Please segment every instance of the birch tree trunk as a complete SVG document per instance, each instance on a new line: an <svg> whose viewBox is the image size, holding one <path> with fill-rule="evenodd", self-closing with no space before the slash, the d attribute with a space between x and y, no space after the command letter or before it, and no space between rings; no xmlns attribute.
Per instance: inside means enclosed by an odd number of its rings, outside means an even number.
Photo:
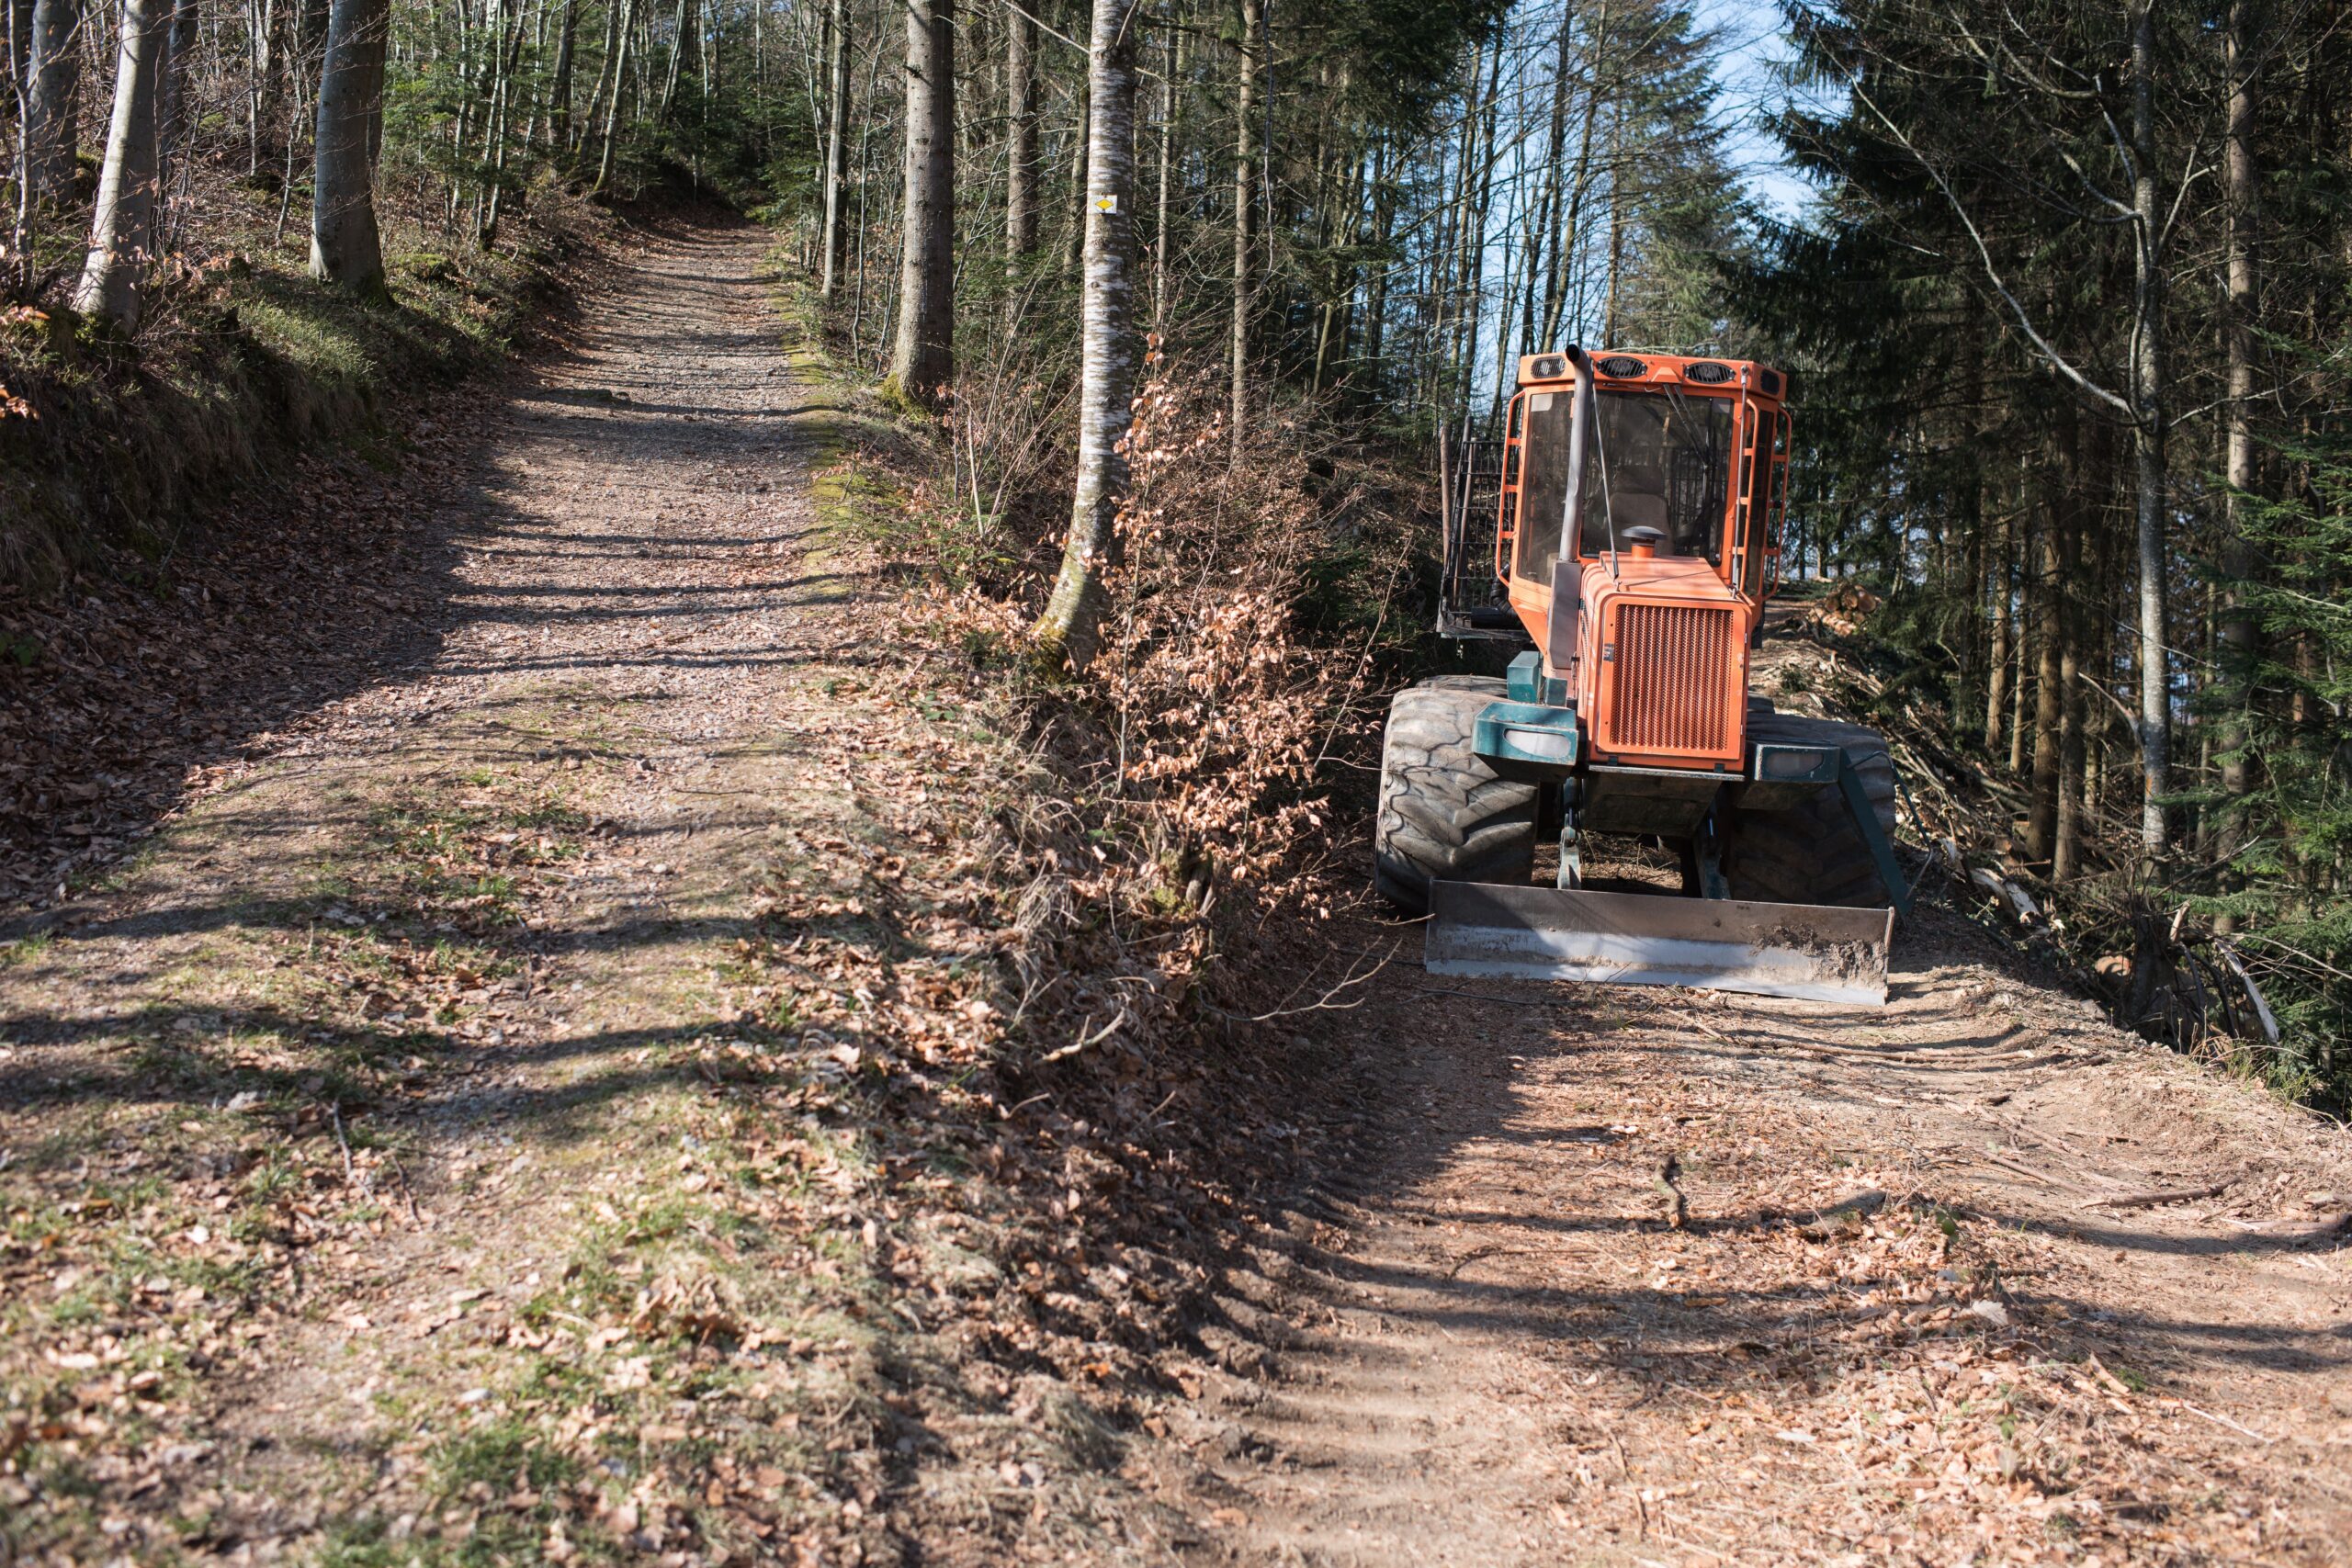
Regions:
<svg viewBox="0 0 2352 1568"><path fill-rule="evenodd" d="M2132 365L2139 592L2140 692L2139 725L2143 775L2142 842L2149 856L2160 856L2169 845L2169 829L2162 797L2167 793L2171 722L2166 641L2167 560L2165 534L2167 412L2165 380L2165 279L2159 248L2165 219L2156 187L2154 75L2156 68L2154 0L2139 0L2134 17L2132 48L2132 111L2134 173L2136 350Z"/></svg>
<svg viewBox="0 0 2352 1568"><path fill-rule="evenodd" d="M826 163L820 298L829 305L837 296L846 258L847 235L845 204L848 165L851 62L848 0L831 0L828 15L826 73L828 98Z"/></svg>
<svg viewBox="0 0 2352 1568"><path fill-rule="evenodd" d="M1249 330L1253 308L1252 267L1255 153L1252 122L1257 43L1262 14L1262 0L1240 0L1241 32L1236 96L1232 315L1230 337L1229 420L1232 458L1238 464L1246 449L1250 421Z"/></svg>
<svg viewBox="0 0 2352 1568"><path fill-rule="evenodd" d="M81 0L39 0L33 12L26 99L27 177L34 200L60 206L72 200L78 141Z"/></svg>
<svg viewBox="0 0 2352 1568"><path fill-rule="evenodd" d="M379 230L373 202L373 182L379 135L389 20L387 0L334 0L330 9L318 107L311 275L365 295L381 294L384 285Z"/></svg>
<svg viewBox="0 0 2352 1568"><path fill-rule="evenodd" d="M919 403L935 403L953 376L954 96L953 0L905 0L908 31L903 184L903 247L899 314L889 376L901 395Z"/></svg>
<svg viewBox="0 0 2352 1568"><path fill-rule="evenodd" d="M1116 559L1116 518L1128 479L1128 460L1120 446L1130 428L1136 363L1132 237L1133 186L1134 31L1128 25L1134 0L1094 0L1090 50L1086 232L1081 313L1082 364L1078 416L1079 444L1071 525L1057 582L1035 631L1041 649L1066 656L1073 669L1083 669L1097 652L1103 591L1102 573Z"/></svg>
<svg viewBox="0 0 2352 1568"><path fill-rule="evenodd" d="M137 325L151 249L157 197L159 78L172 0L124 0L118 55L115 97L85 266L73 299L75 310L129 329Z"/></svg>

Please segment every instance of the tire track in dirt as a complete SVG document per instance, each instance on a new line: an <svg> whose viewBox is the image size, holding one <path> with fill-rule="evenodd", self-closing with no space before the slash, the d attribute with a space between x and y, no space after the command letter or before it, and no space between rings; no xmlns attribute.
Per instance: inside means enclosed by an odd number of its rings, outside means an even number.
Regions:
<svg viewBox="0 0 2352 1568"><path fill-rule="evenodd" d="M2047 990L1955 914L1928 906L1898 936L1891 1004L1882 1012L1670 991L1442 981L1398 963L1353 1018L1389 1109L1329 1195L1340 1213L1266 1236L1230 1282L1228 1306L1274 1354L1270 1374L1224 1378L1204 1397L1191 1506L1221 1523L1198 1548L1202 1560L1325 1564L2107 1560L2338 1562L2352 1530L2352 1256L2325 1217L2352 1202L2352 1166L2337 1130L2112 1029L2089 1003ZM2110 1201L2225 1181L2218 1198L2132 1205ZM1690 1218L1678 1228L1662 1179L1669 1156Z"/></svg>

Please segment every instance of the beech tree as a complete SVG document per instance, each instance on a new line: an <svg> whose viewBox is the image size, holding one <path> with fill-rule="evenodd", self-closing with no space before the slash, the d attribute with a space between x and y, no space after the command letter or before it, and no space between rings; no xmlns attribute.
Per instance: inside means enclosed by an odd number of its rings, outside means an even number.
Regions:
<svg viewBox="0 0 2352 1568"><path fill-rule="evenodd" d="M847 197L851 73L850 6L847 0L829 0L824 30L824 85L827 96L820 246L822 257L820 288L820 299L829 305L836 296L845 263L849 231L843 205Z"/></svg>
<svg viewBox="0 0 2352 1568"><path fill-rule="evenodd" d="M74 296L74 309L128 330L137 325L142 307L147 269L153 259L158 197L160 83L172 11L171 0L123 0L113 107L85 264Z"/></svg>
<svg viewBox="0 0 2352 1568"><path fill-rule="evenodd" d="M1139 339L1136 326L1132 219L1134 190L1135 0L1094 0L1090 47L1086 226L1081 316L1082 367L1078 408L1078 455L1071 523L1057 578L1035 632L1041 647L1081 669L1094 657L1102 596L1102 573L1116 557L1118 513L1130 467L1121 446L1130 427Z"/></svg>
<svg viewBox="0 0 2352 1568"><path fill-rule="evenodd" d="M23 130L25 176L31 200L49 205L62 205L73 196L75 159L78 152L81 0L36 0L31 15Z"/></svg>
<svg viewBox="0 0 2352 1568"><path fill-rule="evenodd" d="M945 389L953 373L956 122L953 0L905 0L907 39L902 209L903 224L897 329L889 375L902 396L922 404L937 400Z"/></svg>
<svg viewBox="0 0 2352 1568"><path fill-rule="evenodd" d="M376 155L381 117L388 19L385 0L332 0L318 107L311 270L313 276L367 295L381 291L384 262L374 198Z"/></svg>

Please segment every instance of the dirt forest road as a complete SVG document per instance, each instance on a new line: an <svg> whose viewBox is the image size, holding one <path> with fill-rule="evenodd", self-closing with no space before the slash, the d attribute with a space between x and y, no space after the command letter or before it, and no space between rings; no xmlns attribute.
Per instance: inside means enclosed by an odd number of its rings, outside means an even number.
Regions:
<svg viewBox="0 0 2352 1568"><path fill-rule="evenodd" d="M1883 1012L1685 993L1445 981L1394 965L1356 1017L1391 1077L1378 1127L1322 1218L1270 1236L1234 1282L1232 1305L1276 1351L1274 1375L1226 1385L1229 1452L1195 1495L1234 1522L1227 1561L1332 1563L2220 1562L2340 1563L2352 1559L2352 1265L2339 1222L2348 1175L2342 1134L2141 1044L2004 963L1989 938L1930 908L1899 939L1891 999Z"/></svg>
<svg viewBox="0 0 2352 1568"><path fill-rule="evenodd" d="M974 1175L1082 1134L1029 1098L978 1112L998 1152L930 1141L970 1108L1007 907L981 860L1022 762L930 694L875 583L840 577L810 531L827 401L782 355L761 231L725 226L665 230L633 244L569 346L439 438L451 462L344 497L350 527L409 531L421 575L384 585L417 633L399 659L266 734L56 917L17 927L0 969L0 1516L26 1560L1419 1563L2346 1562L2352 1533L2352 1271L2339 1225L2352 1184L2342 1133L2125 1038L1935 907L1905 928L1890 1006L1860 1012L1679 993L1439 983L1411 963L1417 932L1365 917L1334 940L1397 956L1358 1008L1306 1021L1350 1053L1329 1104L1281 1111L1351 1134L1227 1268L1214 1308L1113 1396L1049 1375L1034 1325L1117 1270L1011 1251Z"/></svg>
<svg viewBox="0 0 2352 1568"><path fill-rule="evenodd" d="M867 992L856 1003L813 986L793 1030L819 1043L787 1063L772 1031L802 974L768 952L769 919L839 874L838 910L876 886L876 837L940 842L908 815L904 760L873 739L899 699L876 686L888 627L834 613L846 586L817 560L810 536L815 399L790 373L763 229L670 224L636 236L594 286L581 322L510 389L454 400L410 432L421 457L391 475L359 471L311 501L351 568L334 600L279 606L288 621L379 603L401 626L369 679L268 647L258 685L341 693L273 728L227 705L215 726L248 739L149 840L51 916L18 923L0 970L0 1299L1 1545L52 1562L193 1555L468 1562L680 1550L849 1560L876 1530L857 1499L877 1496L867 1397L877 1343L860 1297L890 1219L854 1129L822 1121L860 1062L859 1032L834 1008L904 1033L921 1021ZM804 931L801 955L841 950Z"/></svg>

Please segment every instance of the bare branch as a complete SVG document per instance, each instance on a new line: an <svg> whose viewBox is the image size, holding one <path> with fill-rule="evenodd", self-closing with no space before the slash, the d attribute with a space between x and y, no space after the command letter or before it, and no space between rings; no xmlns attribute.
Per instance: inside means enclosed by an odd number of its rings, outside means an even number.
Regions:
<svg viewBox="0 0 2352 1568"><path fill-rule="evenodd" d="M2002 276L1981 232L1940 171L1924 156L1899 126L1878 107L1862 85L1858 72L1847 71L1850 90L1938 186L1974 244L1987 278L2007 304L2021 331L2053 368L2084 393L2136 423L2137 412L2130 401L2094 382L2075 367L2039 332Z"/></svg>

